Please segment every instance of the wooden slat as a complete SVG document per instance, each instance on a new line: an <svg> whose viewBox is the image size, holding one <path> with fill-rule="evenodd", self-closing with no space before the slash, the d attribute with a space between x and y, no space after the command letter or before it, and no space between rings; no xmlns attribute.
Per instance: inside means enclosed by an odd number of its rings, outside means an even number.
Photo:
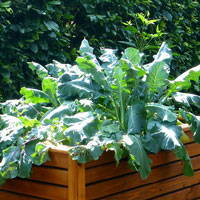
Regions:
<svg viewBox="0 0 200 200"><path fill-rule="evenodd" d="M66 186L68 185L68 172L67 170L52 168L42 167L38 167L34 166L32 170L31 180L35 180L48 183L56 184Z"/></svg>
<svg viewBox="0 0 200 200"><path fill-rule="evenodd" d="M68 157L69 157L67 152L61 151L55 151L51 150L49 153L51 161L46 162L44 165L45 166L50 166L60 168L67 169L68 167Z"/></svg>
<svg viewBox="0 0 200 200"><path fill-rule="evenodd" d="M68 189L67 187L55 186L57 185L44 184L37 182L30 181L21 179L14 179L6 182L0 189L19 193L33 196L47 199L52 200L68 200Z"/></svg>
<svg viewBox="0 0 200 200"><path fill-rule="evenodd" d="M96 199L101 197L119 192L120 192L133 188L147 184L153 183L165 179L178 175L182 175L182 169L183 167L181 162L179 161L180 162L173 163L156 168L153 169L150 175L147 180L141 180L141 179L137 173L124 176L109 180L104 181L94 184L88 185L86 189L86 195L88 200L91 199ZM199 162L200 164L200 156L199 156L192 159L194 169L199 169L200 167ZM185 179L187 180L186 176ZM144 189L143 192L145 191Z"/></svg>
<svg viewBox="0 0 200 200"><path fill-rule="evenodd" d="M98 159L100 160L93 161L86 163L86 168L96 167L97 166L112 162L114 161L114 153L111 151L110 151L103 153L103 155Z"/></svg>
<svg viewBox="0 0 200 200"><path fill-rule="evenodd" d="M158 197L159 198L154 198L154 200L174 200L172 199L180 200L178 199L183 200L193 200L198 198L199 200L200 198L200 184L196 185L193 185L188 188L178 191L176 191L172 193L162 196Z"/></svg>
<svg viewBox="0 0 200 200"><path fill-rule="evenodd" d="M186 178L185 176L181 176L177 177L162 181L163 182L157 182L157 183L145 186L146 187L139 188L115 195L109 197L101 198L101 200L120 200L124 199L129 200L136 200L140 199L141 200L150 199L154 199L154 197L159 195L177 190L181 188L192 186L194 184L198 184L200 181L200 171L198 171L195 176ZM200 196L200 191L195 191L197 192L197 196ZM183 198L181 198L177 198L177 200L187 200ZM164 199L162 198L161 198L162 200ZM171 200L174 198L170 199Z"/></svg>
<svg viewBox="0 0 200 200"><path fill-rule="evenodd" d="M101 165L94 168L88 168L86 171L86 184L91 183L106 179L108 179L126 174L134 172L128 166L127 161L121 161L121 162L117 168L115 163L109 163L105 165L101 166ZM164 151L154 155L150 155L150 156L152 160L153 161L152 166L153 167L163 164L166 164L170 162L176 161L177 159L173 153L168 151ZM192 143L187 145L186 145L189 152L190 156L198 155L200 153L199 148L200 145L198 144Z"/></svg>
<svg viewBox="0 0 200 200"><path fill-rule="evenodd" d="M68 173L68 181L69 179L68 188L68 199L71 200L86 200L86 196L85 191L86 191L85 178L85 165L83 164L78 164L76 161L72 160L69 156L68 160L68 164L69 168Z"/></svg>
<svg viewBox="0 0 200 200"><path fill-rule="evenodd" d="M8 192L4 191L0 191L0 200L43 200L40 198L36 198L28 196L26 196L18 194Z"/></svg>

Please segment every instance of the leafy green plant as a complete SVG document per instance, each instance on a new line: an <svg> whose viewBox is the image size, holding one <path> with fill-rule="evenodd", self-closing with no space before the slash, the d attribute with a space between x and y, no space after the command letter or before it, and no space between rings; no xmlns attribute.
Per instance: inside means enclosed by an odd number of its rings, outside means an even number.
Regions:
<svg viewBox="0 0 200 200"><path fill-rule="evenodd" d="M184 118L191 126L196 142L200 143L200 119L191 111L190 106L199 107L199 96L180 92L191 87L191 81L198 82L200 75L200 66L191 69L172 81L168 79L170 70L169 66L171 61L171 51L164 42L150 64L142 65L142 54L136 48L126 48L119 60L112 49L103 49L102 54L98 59L93 53L93 48L89 46L88 41L83 39L80 49L80 56L76 60L77 65L62 64L56 61L45 66L32 62L28 66L37 73L42 82L42 90L27 88L21 88L22 99L16 100L10 100L1 104L2 115L0 115L0 155L1 159L0 168L0 179L2 183L9 178L30 176L31 164L40 165L48 159L47 151L50 147L61 144L68 146L69 152L73 159L82 163L98 159L104 151L114 151L117 164L122 158L127 157L130 167L139 172L142 179L147 178L151 170L151 161L147 153L156 153L162 150L172 150L178 158L182 159L184 164L184 175L193 175L190 158L181 140L182 130L178 117Z"/></svg>

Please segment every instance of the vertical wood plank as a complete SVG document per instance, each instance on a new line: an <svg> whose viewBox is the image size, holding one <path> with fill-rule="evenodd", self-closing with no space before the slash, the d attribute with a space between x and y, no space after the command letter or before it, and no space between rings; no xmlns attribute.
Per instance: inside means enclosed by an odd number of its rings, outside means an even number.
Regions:
<svg viewBox="0 0 200 200"><path fill-rule="evenodd" d="M79 164L75 161L71 159L70 155L68 158L68 200L86 200L86 191L85 174L85 165L83 164Z"/></svg>

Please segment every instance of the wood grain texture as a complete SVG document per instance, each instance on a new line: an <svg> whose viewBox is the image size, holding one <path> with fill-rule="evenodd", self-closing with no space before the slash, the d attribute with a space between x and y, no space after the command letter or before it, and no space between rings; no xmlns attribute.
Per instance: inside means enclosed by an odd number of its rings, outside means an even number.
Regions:
<svg viewBox="0 0 200 200"><path fill-rule="evenodd" d="M49 153L49 157L50 155L51 160L45 163L44 166L48 166L60 168L64 169L68 169L68 157L69 157L67 152L59 151L54 151L50 150Z"/></svg>
<svg viewBox="0 0 200 200"><path fill-rule="evenodd" d="M133 169L132 171L128 166L127 161L121 161L118 167L117 165L117 168L115 162L109 163L104 164L103 166L101 165L100 165L86 169L86 184L91 183L103 180L108 179L130 173L133 173ZM154 167L176 161L177 159L175 155L171 152L167 151L163 151L155 155L150 155L150 157L152 160L152 167ZM195 143L191 143L186 145L188 151L190 155L190 156L194 156L200 154L199 146L200 145Z"/></svg>
<svg viewBox="0 0 200 200"><path fill-rule="evenodd" d="M109 197L101 198L101 200L123 200L121 199L130 200L139 200L154 199L156 196L170 192L186 187L192 187L192 185L200 183L200 171L198 171L195 176L191 177L180 176L165 180L139 188L134 189L126 192L115 195ZM178 199L181 200L186 200L184 199ZM200 192L198 192L198 196L200 193ZM173 197L172 199L169 200L173 200Z"/></svg>
<svg viewBox="0 0 200 200"><path fill-rule="evenodd" d="M0 190L12 191L13 192L24 194L36 197L38 197L51 200L68 200L68 188L55 185L45 184L37 182L29 181L30 180L16 179L15 179L7 181L2 187L1 185Z"/></svg>
<svg viewBox="0 0 200 200"><path fill-rule="evenodd" d="M157 168L152 169L152 171L150 175L147 180L141 180L140 175L139 177L138 173L133 174L129 174L121 177L117 177L113 179L100 182L99 182L95 184L91 184L87 186L86 191L87 200L100 198L104 196L110 195L118 192L122 192L136 187L143 186L147 184L150 184L170 178L178 175L181 176L183 172L182 171L183 167L181 162L179 160L178 162L167 164L169 165L164 165ZM192 159L194 169L200 169L200 164L199 166L200 160L200 156L199 156ZM145 187L144 189L140 189L144 191L145 191ZM99 193L99 188L101 188L100 192ZM188 178L184 176L186 180ZM196 177L197 175L193 176ZM154 186L157 187L157 185Z"/></svg>
<svg viewBox="0 0 200 200"><path fill-rule="evenodd" d="M0 191L0 200L43 200L40 198L36 198L28 196L26 196L19 194L12 193L4 191Z"/></svg>
<svg viewBox="0 0 200 200"><path fill-rule="evenodd" d="M32 170L32 174L30 178L30 180L40 181L42 182L54 184L65 186L69 185L68 184L68 172L67 170L52 168L42 167L38 167L34 166Z"/></svg>
<svg viewBox="0 0 200 200"><path fill-rule="evenodd" d="M188 188L187 188L177 191L174 192L163 196L158 197L156 198L155 196L154 200L174 200L172 199L181 200L189 200L200 199L200 184L196 185L193 185Z"/></svg>
<svg viewBox="0 0 200 200"><path fill-rule="evenodd" d="M71 200L86 200L86 196L85 192L86 190L85 177L85 165L81 164L78 164L76 161L72 160L69 156L68 161L68 195L68 199Z"/></svg>

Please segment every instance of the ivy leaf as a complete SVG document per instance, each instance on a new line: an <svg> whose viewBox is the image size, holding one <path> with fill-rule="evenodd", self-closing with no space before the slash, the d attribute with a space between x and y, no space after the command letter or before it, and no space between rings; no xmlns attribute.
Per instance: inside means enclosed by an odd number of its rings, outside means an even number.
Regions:
<svg viewBox="0 0 200 200"><path fill-rule="evenodd" d="M141 141L141 140L140 136L136 135L124 135L123 139L124 145L124 146L128 151L130 155L132 155L133 156L129 158L134 162L130 164L138 171L139 171L140 175L142 179L146 179L151 171L151 160L149 159L147 154ZM136 167L137 165L137 169Z"/></svg>
<svg viewBox="0 0 200 200"><path fill-rule="evenodd" d="M50 103L50 99L49 99L48 95L41 91L36 89L27 88L23 87L20 91L20 94L24 95L25 99L26 99L26 103L36 103L34 104L41 103Z"/></svg>

